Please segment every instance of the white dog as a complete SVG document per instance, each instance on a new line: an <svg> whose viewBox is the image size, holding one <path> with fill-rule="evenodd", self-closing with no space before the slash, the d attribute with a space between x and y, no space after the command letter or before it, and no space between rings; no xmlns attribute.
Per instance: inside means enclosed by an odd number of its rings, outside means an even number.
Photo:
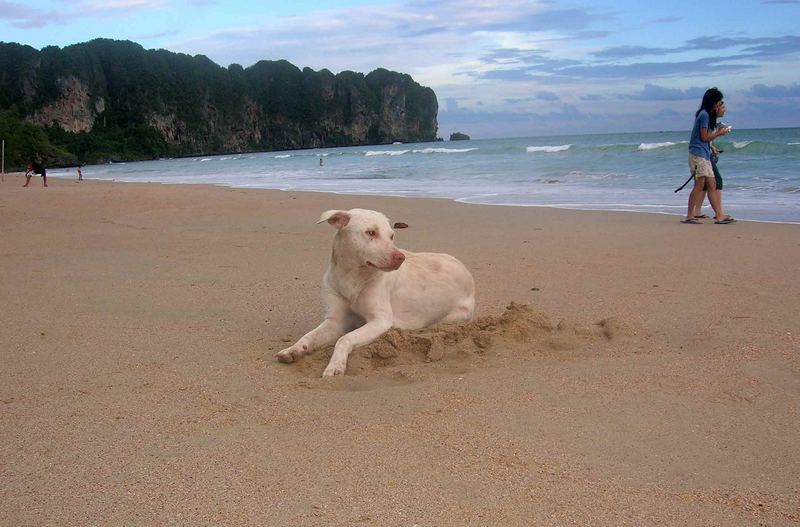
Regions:
<svg viewBox="0 0 800 527"><path fill-rule="evenodd" d="M460 261L450 255L433 253L416 253L400 250L393 244L394 232L386 216L378 212L360 209L333 210L323 213L318 223L327 222L336 228L331 259L322 283L322 296L327 308L327 316L323 322L290 347L278 352L277 357L282 362L292 362L320 347L336 342L332 357L322 376L332 376L344 373L349 355L353 348L369 344L392 327L403 329L418 329L442 322L468 321L472 318L474 307L474 282L470 273Z"/></svg>

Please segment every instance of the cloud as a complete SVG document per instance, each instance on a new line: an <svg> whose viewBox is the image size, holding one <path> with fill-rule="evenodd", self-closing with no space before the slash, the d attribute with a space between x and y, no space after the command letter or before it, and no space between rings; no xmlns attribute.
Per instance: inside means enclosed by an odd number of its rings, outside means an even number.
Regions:
<svg viewBox="0 0 800 527"><path fill-rule="evenodd" d="M149 10L164 7L166 0L88 0L81 3L79 7L84 10L96 13L102 13L126 11Z"/></svg>
<svg viewBox="0 0 800 527"><path fill-rule="evenodd" d="M4 1L0 0L0 20L10 20L12 26L19 28L38 28L50 25L58 25L63 26L80 19L89 19L94 16L115 15L136 11L160 9L166 5L167 0L85 0L61 2L59 10L49 10L32 8L20 3Z"/></svg>
<svg viewBox="0 0 800 527"><path fill-rule="evenodd" d="M548 91L541 91L535 94L535 98L538 100L551 101L556 101L561 99L556 93Z"/></svg>
<svg viewBox="0 0 800 527"><path fill-rule="evenodd" d="M517 11L518 16L514 16L505 21L486 24L482 29L498 31L540 32L557 31L575 35L580 34L598 20L609 18L605 15L595 15L590 10L572 8L568 9L542 9L532 10L528 9L528 13ZM530 5L530 3L522 3Z"/></svg>
<svg viewBox="0 0 800 527"><path fill-rule="evenodd" d="M792 35L771 37L727 37L707 36L689 40L683 44L671 47L654 47L638 45L611 46L567 59L555 57L552 51L514 47L492 49L480 57L483 67L467 73L481 80L536 83L543 85L558 85L580 81L599 81L603 80L634 81L645 79L661 79L684 78L688 76L734 75L750 72L761 67L759 61L779 61L785 59L791 60L800 50L800 38ZM695 55L709 51L729 53L687 59L687 53ZM661 98L665 93L654 93ZM652 60L640 60L647 56Z"/></svg>
<svg viewBox="0 0 800 527"><path fill-rule="evenodd" d="M662 122L668 122L681 121L686 119L686 115L682 113L678 112L671 108L664 108L657 111L654 115L655 120Z"/></svg>
<svg viewBox="0 0 800 527"><path fill-rule="evenodd" d="M772 98L796 98L800 97L800 84L794 83L788 86L782 85L769 86L762 84L757 84L752 87L749 93L756 97L771 99Z"/></svg>
<svg viewBox="0 0 800 527"><path fill-rule="evenodd" d="M315 11L312 15L267 18L262 21L254 18L250 27L228 28L172 43L169 48L192 53L199 49L216 51L207 53L223 63L233 61L248 65L262 58L285 58L313 67L320 67L320 50L329 50L326 66L335 69L369 69L380 66L396 69L411 63L441 71L447 66L451 77L458 71L469 71L475 56L486 54L485 61L515 60L513 50L492 55L484 51L515 41L521 43L520 52L530 54L525 63L554 59L530 51L533 41L545 42L561 39L596 38L605 34L592 26L609 16L589 9L559 9L555 3L524 0L440 0L430 1L408 0L389 4L367 4L354 8L340 8Z"/></svg>
<svg viewBox="0 0 800 527"><path fill-rule="evenodd" d="M20 3L4 1L0 1L0 19L13 20L21 19L29 16L33 13L37 12L36 10L32 9L26 5Z"/></svg>
<svg viewBox="0 0 800 527"><path fill-rule="evenodd" d="M484 80L505 81L517 82L518 81L530 81L534 79L529 74L529 68L519 68L517 69L501 69L493 70L480 74L475 75Z"/></svg>
<svg viewBox="0 0 800 527"><path fill-rule="evenodd" d="M655 23L660 24L672 24L677 23L682 21L683 20L679 17L671 16L673 17L664 17L654 20Z"/></svg>
<svg viewBox="0 0 800 527"><path fill-rule="evenodd" d="M49 21L49 16L45 11L37 9L31 8L26 5L14 2L0 1L0 20L5 20L10 21L12 26L20 28L37 28L46 26Z"/></svg>
<svg viewBox="0 0 800 527"><path fill-rule="evenodd" d="M781 58L790 55L796 54L800 52L800 37L796 36L784 36L780 37L776 37L760 39L754 39L753 45L745 48L744 52L751 54L751 56L763 58Z"/></svg>
<svg viewBox="0 0 800 527"><path fill-rule="evenodd" d="M752 43L754 39L746 38L736 38L712 36L707 35L687 41L686 45L675 49L676 51L691 50L717 50L734 48L738 46L746 45Z"/></svg>
<svg viewBox="0 0 800 527"><path fill-rule="evenodd" d="M689 40L683 45L669 48L665 47L654 47L635 45L628 45L608 47L591 53L591 55L599 59L615 60L637 58L648 56L658 56L675 55L691 51L716 51L729 50L734 54L727 58L733 58L778 57L790 55L800 51L800 37L794 36L765 37L761 38L704 36Z"/></svg>
<svg viewBox="0 0 800 527"><path fill-rule="evenodd" d="M781 58L800 52L800 37L792 35L771 37L739 37L735 38L725 37L707 36L689 40L683 48L676 48L676 51L693 50L738 50L739 58Z"/></svg>
<svg viewBox="0 0 800 527"><path fill-rule="evenodd" d="M82 0L78 5L78 9L82 12L87 12L102 15L125 13L133 11L147 11L155 9L159 9L166 6L168 0Z"/></svg>
<svg viewBox="0 0 800 527"><path fill-rule="evenodd" d="M693 61L667 62L646 62L627 64L611 64L584 62L586 63L561 67L546 67L538 69L531 67L507 68L491 70L474 74L484 80L525 81L551 85L565 84L577 81L600 81L604 80L627 81L637 81L642 79L669 78L684 78L688 76L707 76L713 74L723 74L728 75L745 72L757 68L755 64L737 63L727 63L725 59L706 58Z"/></svg>
<svg viewBox="0 0 800 527"><path fill-rule="evenodd" d="M626 45L624 46L611 47L591 53L591 55L602 59L620 59L636 57L659 55L664 55L674 53L674 49L662 48L656 48L641 46Z"/></svg>
<svg viewBox="0 0 800 527"><path fill-rule="evenodd" d="M572 59L560 59L552 58L550 52L536 49L526 50L515 48L508 49L494 49L489 51L478 59L486 65L503 64L520 64L543 71L553 72L565 67L582 64L580 61Z"/></svg>
<svg viewBox="0 0 800 527"><path fill-rule="evenodd" d="M640 93L629 96L629 98L648 101L672 101L695 100L699 100L702 96L707 88L699 87L692 87L685 89L668 88L655 85L651 83L646 83Z"/></svg>
<svg viewBox="0 0 800 527"><path fill-rule="evenodd" d="M450 31L458 31L464 33L494 32L537 33L555 32L576 35L588 29L595 22L608 19L609 15L591 9L559 8L556 3L547 1L513 0L430 0L426 1L407 1L398 5L401 12L417 14L417 24L423 27L437 27Z"/></svg>
<svg viewBox="0 0 800 527"><path fill-rule="evenodd" d="M172 37L178 35L179 31L177 29L173 30L166 31L150 34L144 34L134 37L134 41L145 40L154 40L161 39L167 37Z"/></svg>

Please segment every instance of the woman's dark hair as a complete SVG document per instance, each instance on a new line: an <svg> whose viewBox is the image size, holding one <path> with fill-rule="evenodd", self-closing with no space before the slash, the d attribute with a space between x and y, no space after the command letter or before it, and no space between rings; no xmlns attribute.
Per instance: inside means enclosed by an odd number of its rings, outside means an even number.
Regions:
<svg viewBox="0 0 800 527"><path fill-rule="evenodd" d="M713 87L705 91L700 107L695 114L696 118L703 109L709 114L709 130L714 130L716 127L716 120L717 116L714 106L723 99L723 95L721 91L715 87Z"/></svg>

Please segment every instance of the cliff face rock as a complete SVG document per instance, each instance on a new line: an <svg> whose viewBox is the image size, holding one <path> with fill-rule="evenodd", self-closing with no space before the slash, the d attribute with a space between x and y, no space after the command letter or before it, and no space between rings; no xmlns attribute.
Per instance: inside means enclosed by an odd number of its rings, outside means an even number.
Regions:
<svg viewBox="0 0 800 527"><path fill-rule="evenodd" d="M34 111L32 115L28 116L27 121L40 126L57 125L67 132L85 132L91 129L97 116L105 110L105 100L101 97L93 97L89 92L88 85L73 75L56 79L57 88L60 94L59 98ZM28 90L32 89L28 86Z"/></svg>
<svg viewBox="0 0 800 527"><path fill-rule="evenodd" d="M326 70L300 69L285 61L261 61L247 69L235 64L223 69L205 57L147 50L132 42L97 40L64 48L49 47L39 51L23 45L0 43L0 112L11 108L26 122L43 128L58 149L65 149L86 163L96 159L127 159L182 155L425 141L436 139L438 104L433 90L421 86L408 75L378 69L367 75L347 71L335 75Z"/></svg>

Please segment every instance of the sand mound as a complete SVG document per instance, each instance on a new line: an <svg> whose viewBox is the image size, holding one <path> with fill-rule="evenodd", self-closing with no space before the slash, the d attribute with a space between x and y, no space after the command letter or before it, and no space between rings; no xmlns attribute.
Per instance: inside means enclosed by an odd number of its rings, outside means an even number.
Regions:
<svg viewBox="0 0 800 527"><path fill-rule="evenodd" d="M594 342L607 341L634 334L633 330L624 322L611 318L602 320L590 327L580 327L565 321L553 325L548 315L527 305L512 302L502 314L482 317L465 324L444 324L420 330L404 330L392 329L370 345L354 350L349 359L345 377L360 377L359 381L343 381L346 385L325 385L330 388L355 389L372 389L376 381L375 376L381 377L379 384L404 384L434 373L456 374L464 373L472 369L537 357L559 355L568 356L587 352ZM332 354L332 347L304 358L296 366L313 378L320 375Z"/></svg>

